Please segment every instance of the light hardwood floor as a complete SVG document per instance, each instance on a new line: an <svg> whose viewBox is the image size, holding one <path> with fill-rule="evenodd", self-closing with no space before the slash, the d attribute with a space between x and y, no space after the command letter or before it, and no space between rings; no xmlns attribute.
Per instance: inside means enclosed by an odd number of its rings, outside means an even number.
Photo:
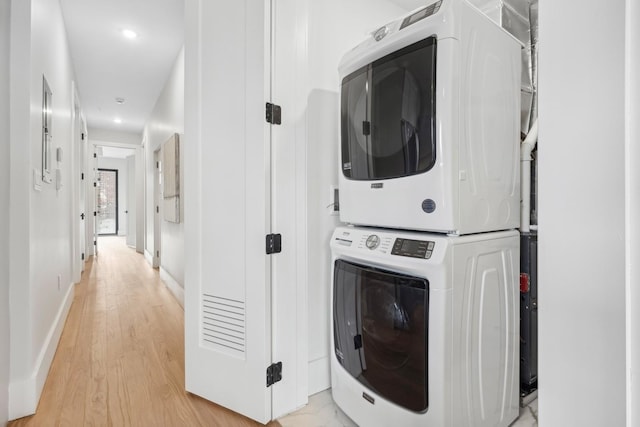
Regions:
<svg viewBox="0 0 640 427"><path fill-rule="evenodd" d="M260 424L184 391L184 312L178 303L160 280L158 272L150 267L142 255L125 246L124 239L117 237L100 238L100 252L98 257L87 262L81 282L76 285L74 300L35 415L14 421L9 426L223 426L256 426ZM276 421L269 426L280 426Z"/></svg>

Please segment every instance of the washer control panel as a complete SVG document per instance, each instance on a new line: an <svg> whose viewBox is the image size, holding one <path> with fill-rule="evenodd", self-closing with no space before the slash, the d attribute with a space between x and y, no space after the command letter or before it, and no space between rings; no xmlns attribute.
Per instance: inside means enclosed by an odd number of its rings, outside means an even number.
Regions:
<svg viewBox="0 0 640 427"><path fill-rule="evenodd" d="M396 238L391 253L393 255L404 256L408 257L428 259L431 257L435 246L435 242L431 241L415 240L399 238Z"/></svg>
<svg viewBox="0 0 640 427"><path fill-rule="evenodd" d="M380 239L378 235L372 234L367 239L365 243L367 248L371 250L372 250L376 249L379 245L380 243Z"/></svg>

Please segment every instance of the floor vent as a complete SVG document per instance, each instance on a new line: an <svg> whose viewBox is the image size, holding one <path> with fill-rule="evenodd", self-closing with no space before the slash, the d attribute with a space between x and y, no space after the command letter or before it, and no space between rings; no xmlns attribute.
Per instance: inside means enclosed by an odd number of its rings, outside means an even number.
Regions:
<svg viewBox="0 0 640 427"><path fill-rule="evenodd" d="M246 338L245 331L245 302L234 300L203 293L202 302L202 342L204 346L212 348L244 358Z"/></svg>

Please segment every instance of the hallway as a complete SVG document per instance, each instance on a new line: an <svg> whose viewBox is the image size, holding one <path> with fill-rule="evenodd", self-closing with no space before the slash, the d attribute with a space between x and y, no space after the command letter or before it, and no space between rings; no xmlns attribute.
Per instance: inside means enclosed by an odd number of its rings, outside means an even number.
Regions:
<svg viewBox="0 0 640 427"><path fill-rule="evenodd" d="M255 422L184 391L184 311L160 279L158 271L151 268L142 255L127 247L122 237L104 237L99 240L99 257L88 260L80 283L75 286L75 297L35 415L11 422L9 426L194 426L258 426Z"/></svg>

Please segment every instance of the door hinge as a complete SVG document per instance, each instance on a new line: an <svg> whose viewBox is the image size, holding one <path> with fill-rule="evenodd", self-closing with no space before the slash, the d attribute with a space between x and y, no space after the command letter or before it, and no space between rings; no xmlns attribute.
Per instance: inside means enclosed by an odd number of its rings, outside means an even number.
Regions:
<svg viewBox="0 0 640 427"><path fill-rule="evenodd" d="M84 261L85 259L85 255L83 252L81 255L81 260Z"/></svg>
<svg viewBox="0 0 640 427"><path fill-rule="evenodd" d="M93 213L94 218L95 217L97 216L97 212L95 210Z"/></svg>
<svg viewBox="0 0 640 427"><path fill-rule="evenodd" d="M84 180L84 173L81 173L81 180Z"/></svg>
<svg viewBox="0 0 640 427"><path fill-rule="evenodd" d="M281 107L277 105L270 103L266 103L266 119L267 123L270 123L276 125L281 125Z"/></svg>
<svg viewBox="0 0 640 427"><path fill-rule="evenodd" d="M159 163L157 160L156 164L156 168L159 169Z"/></svg>
<svg viewBox="0 0 640 427"><path fill-rule="evenodd" d="M159 206L156 206L156 213L159 213Z"/></svg>
<svg viewBox="0 0 640 427"><path fill-rule="evenodd" d="M156 251L156 257L160 258L159 257L159 251L160 250Z"/></svg>
<svg viewBox="0 0 640 427"><path fill-rule="evenodd" d="M371 122L369 121L363 121L362 123L363 127L362 132L364 136L367 136L371 134Z"/></svg>
<svg viewBox="0 0 640 427"><path fill-rule="evenodd" d="M282 362L277 362L267 367L266 372L266 386L269 387L274 384L282 380Z"/></svg>
<svg viewBox="0 0 640 427"><path fill-rule="evenodd" d="M81 213L81 220L84 220L85 218L85 214L83 213Z"/></svg>
<svg viewBox="0 0 640 427"><path fill-rule="evenodd" d="M97 187L97 182L94 181L93 185L96 189Z"/></svg>
<svg viewBox="0 0 640 427"><path fill-rule="evenodd" d="M82 133L81 136L81 140L83 140L84 142L85 138L85 133Z"/></svg>
<svg viewBox="0 0 640 427"><path fill-rule="evenodd" d="M93 157L96 158L97 158L97 153L93 153Z"/></svg>
<svg viewBox="0 0 640 427"><path fill-rule="evenodd" d="M358 334L354 336L354 349L357 350L361 348L362 348L362 335Z"/></svg>
<svg viewBox="0 0 640 427"><path fill-rule="evenodd" d="M93 243L95 247L96 245L97 247L97 242L95 239Z"/></svg>
<svg viewBox="0 0 640 427"><path fill-rule="evenodd" d="M272 254L281 252L281 234L267 234L266 237L266 254Z"/></svg>

